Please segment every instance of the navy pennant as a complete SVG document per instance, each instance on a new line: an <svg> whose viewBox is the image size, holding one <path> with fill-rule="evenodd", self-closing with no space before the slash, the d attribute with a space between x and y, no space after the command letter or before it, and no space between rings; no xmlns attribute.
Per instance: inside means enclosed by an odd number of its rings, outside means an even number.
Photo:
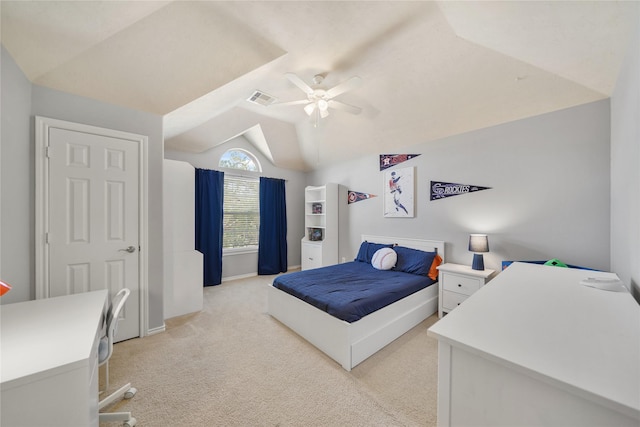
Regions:
<svg viewBox="0 0 640 427"><path fill-rule="evenodd" d="M374 197L376 197L376 195L348 190L348 204L354 203Z"/></svg>
<svg viewBox="0 0 640 427"><path fill-rule="evenodd" d="M491 189L491 187L484 187L473 185L443 182L435 181L431 181L430 188L431 186L430 199L431 201L473 192Z"/></svg>
<svg viewBox="0 0 640 427"><path fill-rule="evenodd" d="M380 171L396 165L416 157L421 154L382 154L379 156L380 160Z"/></svg>

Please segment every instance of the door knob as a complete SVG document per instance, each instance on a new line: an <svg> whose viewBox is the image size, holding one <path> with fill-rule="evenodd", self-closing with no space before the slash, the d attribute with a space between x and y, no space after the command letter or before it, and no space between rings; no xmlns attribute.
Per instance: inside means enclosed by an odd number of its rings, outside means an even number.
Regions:
<svg viewBox="0 0 640 427"><path fill-rule="evenodd" d="M130 253L136 252L134 251L136 250L134 246L130 246L124 249L120 249L119 251L124 251Z"/></svg>

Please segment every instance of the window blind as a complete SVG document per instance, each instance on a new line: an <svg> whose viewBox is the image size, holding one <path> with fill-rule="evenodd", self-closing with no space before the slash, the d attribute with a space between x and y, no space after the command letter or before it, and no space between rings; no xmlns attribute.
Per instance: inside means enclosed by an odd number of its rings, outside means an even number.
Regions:
<svg viewBox="0 0 640 427"><path fill-rule="evenodd" d="M223 225L223 248L240 248L252 246L258 247L259 219L259 180L254 178L250 178L238 176L229 176L225 173L224 184Z"/></svg>

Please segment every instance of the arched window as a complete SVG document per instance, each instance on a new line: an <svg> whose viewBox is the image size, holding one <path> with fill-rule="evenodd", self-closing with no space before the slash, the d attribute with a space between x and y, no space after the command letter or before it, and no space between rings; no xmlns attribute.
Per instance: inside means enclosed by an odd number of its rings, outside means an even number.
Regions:
<svg viewBox="0 0 640 427"><path fill-rule="evenodd" d="M223 222L223 250L224 254L240 253L257 251L258 246L259 224L259 178L254 176L245 176L251 174L243 174L239 171L261 172L261 167L257 158L246 150L235 148L226 151L220 158L219 167L239 170L237 176L225 172L224 183Z"/></svg>
<svg viewBox="0 0 640 427"><path fill-rule="evenodd" d="M261 172L261 167L259 161L254 155L247 151L242 149L234 148L226 151L221 157L219 163L220 167L244 170L255 172Z"/></svg>

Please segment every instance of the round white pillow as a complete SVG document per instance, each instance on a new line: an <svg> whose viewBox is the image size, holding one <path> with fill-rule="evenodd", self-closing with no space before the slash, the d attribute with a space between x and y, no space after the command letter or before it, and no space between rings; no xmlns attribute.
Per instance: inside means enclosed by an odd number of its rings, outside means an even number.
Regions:
<svg viewBox="0 0 640 427"><path fill-rule="evenodd" d="M395 251L391 248L382 248L376 251L373 256L371 262L373 267L379 270L389 270L394 267L397 261L397 255Z"/></svg>

